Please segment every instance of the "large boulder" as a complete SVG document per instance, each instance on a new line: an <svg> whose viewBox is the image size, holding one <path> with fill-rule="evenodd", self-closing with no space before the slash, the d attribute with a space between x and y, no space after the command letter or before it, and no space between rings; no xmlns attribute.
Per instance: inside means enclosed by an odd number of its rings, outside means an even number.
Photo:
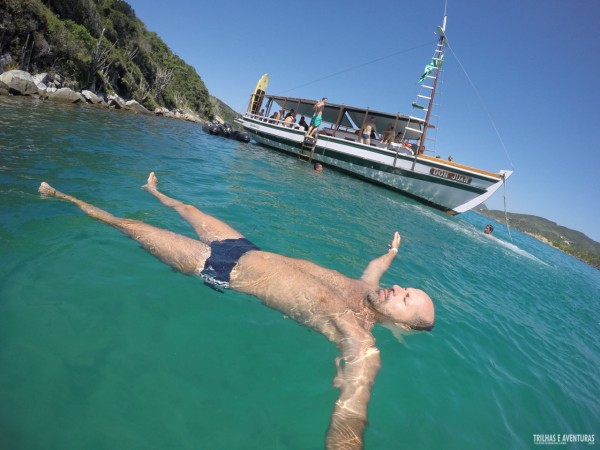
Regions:
<svg viewBox="0 0 600 450"><path fill-rule="evenodd" d="M156 115L168 115L170 112L167 108L163 107L158 107L154 109L155 116Z"/></svg>
<svg viewBox="0 0 600 450"><path fill-rule="evenodd" d="M53 80L51 80L55 87L59 88L60 86L61 88L64 81L64 79L59 74L55 73L52 79Z"/></svg>
<svg viewBox="0 0 600 450"><path fill-rule="evenodd" d="M0 81L7 85L10 93L14 95L30 95L38 93L38 89L31 75L27 72L19 70L11 70L0 74Z"/></svg>
<svg viewBox="0 0 600 450"><path fill-rule="evenodd" d="M84 100L81 94L72 90L68 88L61 88L54 92L47 93L49 100L71 103L76 103L80 102Z"/></svg>
<svg viewBox="0 0 600 450"><path fill-rule="evenodd" d="M39 74L33 75L32 78L35 84L39 87L40 83L45 88L47 87L48 79L48 74L46 73L41 73Z"/></svg>
<svg viewBox="0 0 600 450"><path fill-rule="evenodd" d="M109 94L107 97L107 102L109 106L109 107L113 107L117 109L121 109L125 107L125 102L122 98L115 94Z"/></svg>
<svg viewBox="0 0 600 450"><path fill-rule="evenodd" d="M8 87L4 82L0 81L0 95L9 95L9 89Z"/></svg>
<svg viewBox="0 0 600 450"><path fill-rule="evenodd" d="M104 101L103 98L102 98L98 96L94 93L88 90L82 90L81 94L87 102L95 105L98 104L102 103Z"/></svg>
<svg viewBox="0 0 600 450"><path fill-rule="evenodd" d="M147 109L135 100L130 100L125 103L125 108L130 111L132 111L138 113L151 113Z"/></svg>

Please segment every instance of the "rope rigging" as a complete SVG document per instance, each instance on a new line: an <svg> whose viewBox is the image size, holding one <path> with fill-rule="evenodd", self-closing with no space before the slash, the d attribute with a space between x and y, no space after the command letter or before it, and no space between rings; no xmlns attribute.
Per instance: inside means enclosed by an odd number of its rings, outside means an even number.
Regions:
<svg viewBox="0 0 600 450"><path fill-rule="evenodd" d="M483 109L487 116L495 132L513 171L515 170L515 168L504 142L488 109L483 99L463 65L451 46L447 42L447 46L450 50L458 63L479 100ZM504 204L504 211L505 223L511 242L513 241L508 219L507 206L507 187L506 189L507 182L503 174L503 186L504 192L503 196Z"/></svg>
<svg viewBox="0 0 600 450"><path fill-rule="evenodd" d="M282 95L288 92L316 83L320 81L340 75L357 69L366 66L370 65L395 56L428 46L432 46L432 41L410 48L402 50L380 57L361 63L322 77L313 80L294 87L280 92L275 95Z"/></svg>
<svg viewBox="0 0 600 450"><path fill-rule="evenodd" d="M488 118L498 138L501 145L510 164L514 172L515 168L507 149L494 121L491 116L488 109L485 104L482 97L468 74L465 69L458 57L452 48L448 43L447 46L451 51L462 70L481 103L482 107Z"/></svg>

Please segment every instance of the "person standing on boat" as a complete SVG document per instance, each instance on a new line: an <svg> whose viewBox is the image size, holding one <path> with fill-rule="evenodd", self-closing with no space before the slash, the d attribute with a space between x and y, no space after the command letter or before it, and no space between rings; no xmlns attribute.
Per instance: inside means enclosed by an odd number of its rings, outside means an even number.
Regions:
<svg viewBox="0 0 600 450"><path fill-rule="evenodd" d="M321 124L322 120L322 115L324 107L328 99L324 96L321 101L317 102L313 107L314 113L308 130L306 136L309 137L313 137L315 132L316 132Z"/></svg>
<svg viewBox="0 0 600 450"><path fill-rule="evenodd" d="M282 109L279 112L278 119L278 123L280 126L283 122L286 116L286 110Z"/></svg>
<svg viewBox="0 0 600 450"><path fill-rule="evenodd" d="M342 354L335 359L336 373L332 384L341 391L334 406L326 436L327 449L362 449L364 428L367 422L367 407L371 394L371 389L381 365L379 353L372 330L377 322L414 330L430 330L434 327L435 314L433 302L427 294L419 289L405 288L396 285L386 289L379 286L380 279L395 259L401 241L399 233L395 233L387 252L368 263L360 278L353 279L305 260L285 256L261 250L232 227L190 205L164 195L157 188L158 181L153 171L143 188L166 206L174 209L195 231L199 239L194 239L135 220L119 218L90 204L56 190L43 181L38 190L42 194L70 201L91 217L114 227L136 241L146 250L166 264L183 274L199 276L216 289L230 288L259 298L265 306L279 311L299 323L319 332L336 345Z"/></svg>
<svg viewBox="0 0 600 450"><path fill-rule="evenodd" d="M381 136L381 143L383 144L387 144L391 142L394 135L394 124L390 123L389 127L384 131L383 132Z"/></svg>
<svg viewBox="0 0 600 450"><path fill-rule="evenodd" d="M360 132L360 137L359 142L368 145L370 145L371 134L374 132L377 134L378 133L375 122L373 117L369 117L367 121L363 127Z"/></svg>

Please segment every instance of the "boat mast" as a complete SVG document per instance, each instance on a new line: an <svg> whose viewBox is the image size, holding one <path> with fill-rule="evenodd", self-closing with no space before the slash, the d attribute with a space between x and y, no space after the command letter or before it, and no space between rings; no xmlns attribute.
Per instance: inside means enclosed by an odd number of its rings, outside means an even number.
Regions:
<svg viewBox="0 0 600 450"><path fill-rule="evenodd" d="M433 108L437 84L443 57L444 46L446 42L445 32L447 16L444 16L443 24L442 27L438 27L437 31L440 37L439 38L433 59L436 63L435 74L433 78L433 82L431 94L428 105L422 133L417 152L417 156L424 152L426 135L429 127L431 112Z"/></svg>

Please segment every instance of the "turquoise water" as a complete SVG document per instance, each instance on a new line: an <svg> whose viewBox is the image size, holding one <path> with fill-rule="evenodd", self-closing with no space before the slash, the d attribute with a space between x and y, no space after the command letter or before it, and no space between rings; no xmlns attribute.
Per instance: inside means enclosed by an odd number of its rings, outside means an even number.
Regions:
<svg viewBox="0 0 600 450"><path fill-rule="evenodd" d="M433 332L409 335L400 342L386 329L375 329L383 366L374 385L365 440L366 449L517 449L534 447L533 434L600 434L600 272L519 232L512 231L512 244L503 226L497 223L494 240L480 232L488 220L472 212L452 218L396 194L328 170L316 175L305 163L261 147L206 135L197 124L77 106L60 106L28 99L0 97L0 449L323 449L324 436L337 391L332 386L336 348L320 335L265 307L251 297L230 291L222 295L160 263L119 232L87 217L69 202L40 198L36 191L41 180L120 216L143 220L194 237L186 223L139 188L153 169L165 193L194 204L224 220L265 249L307 259L357 277L369 260L385 251L395 229L403 234L400 255L382 281L423 288L436 302L437 323ZM571 443L568 448L590 447Z"/></svg>

